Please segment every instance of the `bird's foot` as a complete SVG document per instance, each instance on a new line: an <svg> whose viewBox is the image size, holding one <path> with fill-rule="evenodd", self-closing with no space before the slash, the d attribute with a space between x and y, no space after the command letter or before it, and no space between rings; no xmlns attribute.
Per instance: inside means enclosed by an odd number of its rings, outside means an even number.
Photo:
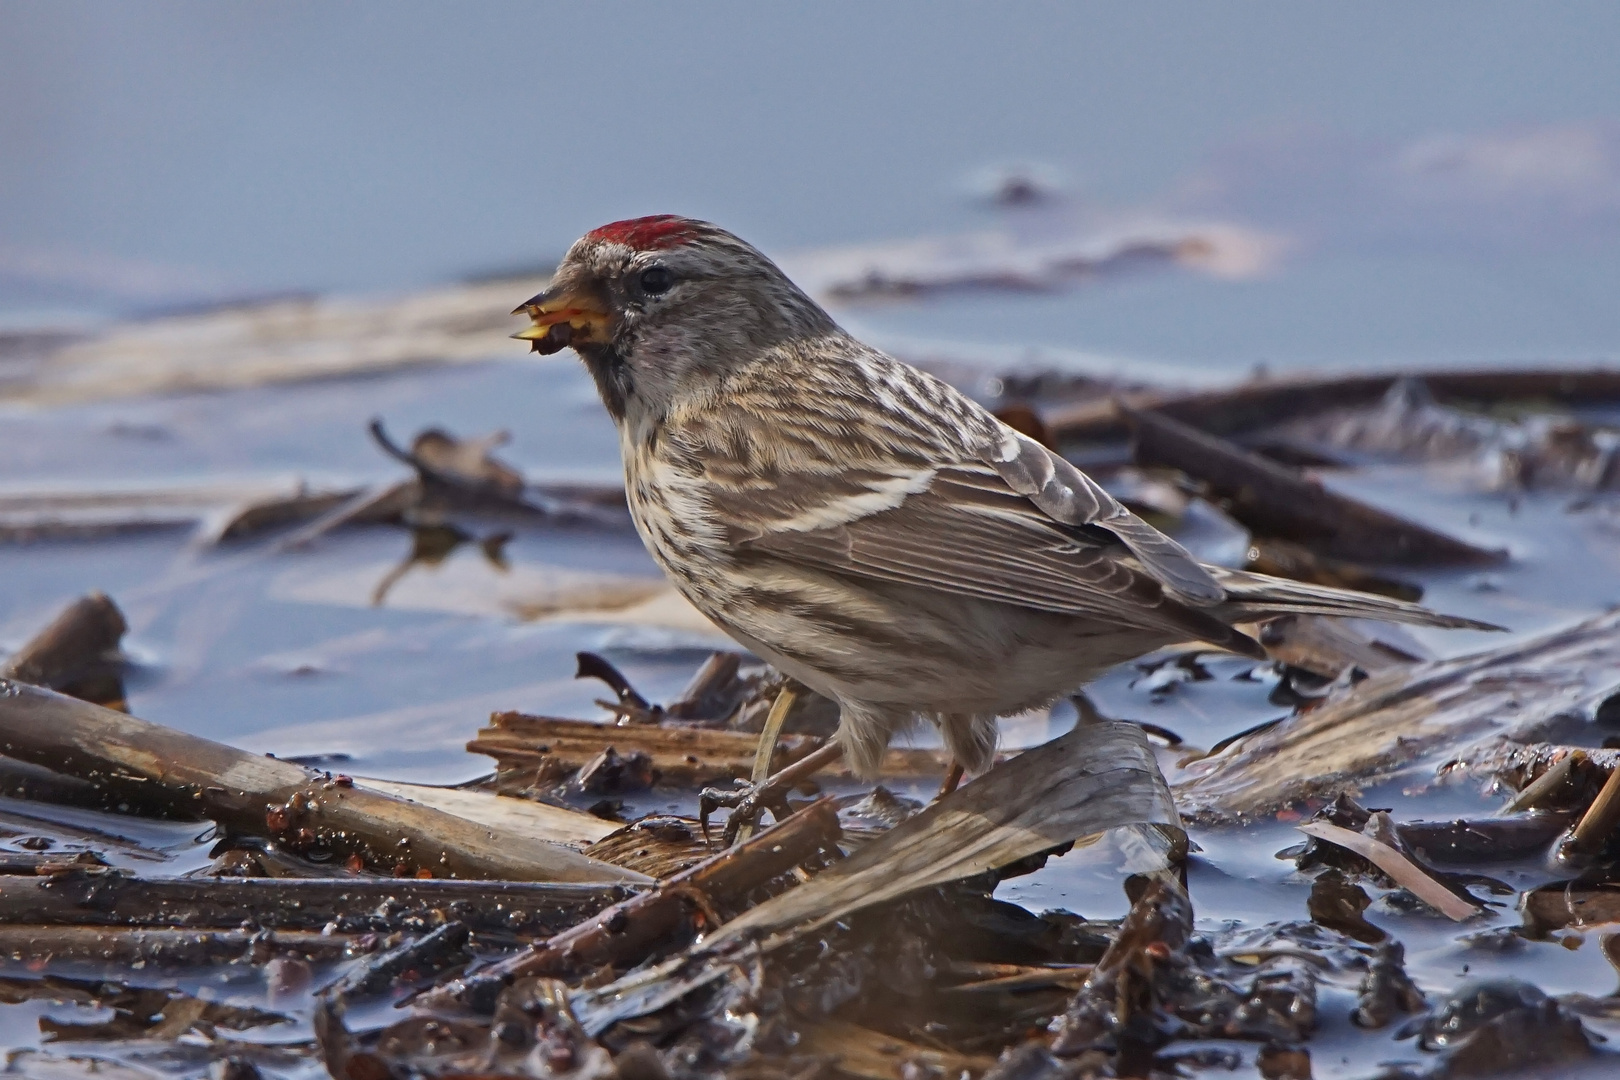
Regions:
<svg viewBox="0 0 1620 1080"><path fill-rule="evenodd" d="M760 784L744 783L733 789L705 788L700 792L699 805L700 830L706 842L709 838L709 817L714 810L724 808L730 810L722 834L723 844L729 847L734 843L745 826L751 830L756 827L764 813L768 811L776 821L780 822L793 813L781 786L768 781Z"/></svg>
<svg viewBox="0 0 1620 1080"><path fill-rule="evenodd" d="M768 778L731 789L707 788L700 793L699 807L700 827L706 843L708 839L708 818L714 809L727 808L731 810L723 834L727 847L751 834L761 815L768 810L778 823L794 813L787 801L787 794L823 768L837 761L842 755L842 747L835 741L828 741L807 755Z"/></svg>

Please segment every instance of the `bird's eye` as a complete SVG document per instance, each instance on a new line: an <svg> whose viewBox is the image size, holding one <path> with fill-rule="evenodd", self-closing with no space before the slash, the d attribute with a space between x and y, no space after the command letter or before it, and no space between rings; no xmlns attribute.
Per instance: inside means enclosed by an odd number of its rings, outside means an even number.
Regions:
<svg viewBox="0 0 1620 1080"><path fill-rule="evenodd" d="M660 295L668 291L673 286L673 275L667 268L660 266L655 266L642 271L639 277L639 285L642 291L649 295Z"/></svg>

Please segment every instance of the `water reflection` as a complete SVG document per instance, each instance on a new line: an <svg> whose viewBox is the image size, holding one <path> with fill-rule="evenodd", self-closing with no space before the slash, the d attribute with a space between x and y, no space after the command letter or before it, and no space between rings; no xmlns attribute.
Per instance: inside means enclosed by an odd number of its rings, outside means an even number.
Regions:
<svg viewBox="0 0 1620 1080"><path fill-rule="evenodd" d="M455 551L467 543L475 544L490 567L503 574L512 569L505 550L514 535L510 530L494 532L479 538L452 524L420 524L411 529L411 549L408 555L380 579L371 594L372 606L382 607L390 590L415 566L438 567Z"/></svg>

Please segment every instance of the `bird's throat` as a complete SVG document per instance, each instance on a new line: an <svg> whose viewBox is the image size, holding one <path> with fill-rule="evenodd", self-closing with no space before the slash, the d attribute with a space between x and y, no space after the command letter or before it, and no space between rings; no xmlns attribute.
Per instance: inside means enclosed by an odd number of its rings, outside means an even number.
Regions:
<svg viewBox="0 0 1620 1080"><path fill-rule="evenodd" d="M624 419L633 387L629 365L623 356L613 345L591 344L581 344L574 347L595 381L604 405L615 421L621 423Z"/></svg>

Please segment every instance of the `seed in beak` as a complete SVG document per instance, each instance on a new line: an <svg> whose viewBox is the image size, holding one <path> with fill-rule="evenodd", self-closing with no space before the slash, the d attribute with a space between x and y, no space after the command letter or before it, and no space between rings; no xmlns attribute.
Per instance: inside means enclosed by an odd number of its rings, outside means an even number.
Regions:
<svg viewBox="0 0 1620 1080"><path fill-rule="evenodd" d="M553 354L569 346L572 338L573 328L568 322L559 322L551 325L543 338L531 340L531 351L545 355Z"/></svg>

